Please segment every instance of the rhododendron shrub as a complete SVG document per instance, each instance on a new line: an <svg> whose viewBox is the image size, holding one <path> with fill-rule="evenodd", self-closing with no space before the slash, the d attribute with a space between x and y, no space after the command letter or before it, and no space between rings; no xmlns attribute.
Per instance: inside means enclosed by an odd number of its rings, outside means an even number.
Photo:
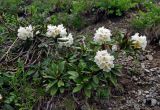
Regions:
<svg viewBox="0 0 160 110"><path fill-rule="evenodd" d="M129 49L130 52L135 52L139 51L144 50L147 44L146 36L138 36L138 38L133 39L132 35L129 39L125 39L125 35L121 33L118 35L112 35L111 30L107 29L103 27L100 27L96 32L94 35L93 39L88 42L84 36L81 40L75 41L77 43L74 43L73 47L71 47L72 51L70 51L71 53L66 52L67 58L65 65L67 73L67 75L65 71L64 73L68 80L69 89L74 93L79 93L85 96L90 97L93 95L100 96L108 96L110 86L115 85L113 86L118 86L117 80L117 76L118 76L121 69L122 64L115 63L117 59L116 59L118 55L114 54L118 54L122 51L126 51L127 53ZM55 89L51 89L54 94L61 92L62 91L58 91L58 87L53 86L54 88ZM61 83L65 85L62 86L66 87L66 83L64 78L63 77L59 78L62 79ZM50 79L50 81L51 82L49 85L53 84ZM137 45L139 46L134 46Z"/></svg>
<svg viewBox="0 0 160 110"><path fill-rule="evenodd" d="M47 64L42 66L45 68L41 70L40 73L43 78L43 83L46 88L46 92L48 92L52 95L63 93L68 90L74 94L80 93L83 96L91 97L93 95L99 96L103 94L105 96L109 95L109 88L114 85L114 86L118 86L117 77L121 69L122 64L118 64L116 60L118 55L123 51L128 52L128 50L135 53L138 51L145 50L147 43L146 36L139 36L138 32L135 35L128 37L121 33L119 34L112 34L112 31L104 27L97 29L92 39L86 41L87 37L79 38L75 40L72 34L67 32L67 30L62 24L57 26L53 25L48 25L42 32L38 29L36 28L37 26L19 27L17 35L18 39L28 42L34 41L39 38L42 44L49 45L56 45L49 48L54 48L54 52L50 53L48 51L47 55L51 58Z"/></svg>

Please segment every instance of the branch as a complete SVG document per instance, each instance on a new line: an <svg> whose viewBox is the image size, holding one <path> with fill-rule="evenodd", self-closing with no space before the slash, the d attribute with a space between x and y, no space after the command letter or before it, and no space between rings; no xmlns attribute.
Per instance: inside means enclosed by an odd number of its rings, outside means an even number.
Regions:
<svg viewBox="0 0 160 110"><path fill-rule="evenodd" d="M9 53L11 49L17 41L18 40L18 36L9 48L5 54L1 57L0 62L6 57L7 54L8 56L8 52Z"/></svg>

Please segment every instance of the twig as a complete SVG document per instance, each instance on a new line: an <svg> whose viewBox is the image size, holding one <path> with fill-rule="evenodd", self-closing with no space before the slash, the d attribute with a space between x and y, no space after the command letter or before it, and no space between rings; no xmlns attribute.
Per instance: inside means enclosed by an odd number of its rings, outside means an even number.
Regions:
<svg viewBox="0 0 160 110"><path fill-rule="evenodd" d="M72 96L75 102L79 105L80 105L80 104L75 97L73 93Z"/></svg>
<svg viewBox="0 0 160 110"><path fill-rule="evenodd" d="M35 43L32 45L31 45L26 55L27 57L25 63L26 65L29 58L30 52L34 47Z"/></svg>
<svg viewBox="0 0 160 110"><path fill-rule="evenodd" d="M24 54L23 50L21 50L21 52L14 58L13 58L7 62L11 62L14 61L22 55Z"/></svg>
<svg viewBox="0 0 160 110"><path fill-rule="evenodd" d="M50 105L51 105L52 99L53 101L53 95L51 98L47 103L47 105L46 110L48 110Z"/></svg>
<svg viewBox="0 0 160 110"><path fill-rule="evenodd" d="M8 52L9 53L11 49L17 41L18 40L18 36L9 48L5 54L1 57L0 62L6 57L7 54L8 56Z"/></svg>
<svg viewBox="0 0 160 110"><path fill-rule="evenodd" d="M37 58L38 59L36 59L31 63L33 64L39 59L42 53L42 51L38 52L38 54L39 54Z"/></svg>

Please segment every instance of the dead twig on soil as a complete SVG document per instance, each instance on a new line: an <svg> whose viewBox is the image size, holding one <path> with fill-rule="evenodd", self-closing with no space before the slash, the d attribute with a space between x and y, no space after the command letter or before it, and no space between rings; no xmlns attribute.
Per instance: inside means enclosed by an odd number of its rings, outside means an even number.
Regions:
<svg viewBox="0 0 160 110"><path fill-rule="evenodd" d="M73 93L72 96L75 102L79 105L80 105L80 104L75 97Z"/></svg>
<svg viewBox="0 0 160 110"><path fill-rule="evenodd" d="M51 110L52 106L52 104L51 103L54 97L52 95L51 99L47 102L47 105L46 110L50 110ZM50 105L51 105L51 106L50 107ZM51 109L49 109L49 108L50 108Z"/></svg>
<svg viewBox="0 0 160 110"><path fill-rule="evenodd" d="M17 37L10 47L8 49L6 53L1 57L0 62L7 56L11 49L17 41L18 39L18 37Z"/></svg>

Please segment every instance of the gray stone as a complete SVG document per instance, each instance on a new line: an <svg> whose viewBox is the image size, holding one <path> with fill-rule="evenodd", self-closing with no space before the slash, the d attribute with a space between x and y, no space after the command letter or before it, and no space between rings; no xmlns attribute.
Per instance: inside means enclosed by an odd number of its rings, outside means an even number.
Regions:
<svg viewBox="0 0 160 110"><path fill-rule="evenodd" d="M134 109L136 110L140 110L140 106L138 104L134 104Z"/></svg>
<svg viewBox="0 0 160 110"><path fill-rule="evenodd" d="M145 56L141 55L140 55L139 59L142 61L145 60Z"/></svg>
<svg viewBox="0 0 160 110"><path fill-rule="evenodd" d="M147 59L149 60L153 60L153 56L151 55L146 55Z"/></svg>
<svg viewBox="0 0 160 110"><path fill-rule="evenodd" d="M151 95L146 95L146 98L149 98L150 96Z"/></svg>
<svg viewBox="0 0 160 110"><path fill-rule="evenodd" d="M153 72L157 70L157 68L151 68L151 69L149 70Z"/></svg>
<svg viewBox="0 0 160 110"><path fill-rule="evenodd" d="M145 72L149 73L151 71L147 69L143 69L145 70Z"/></svg>
<svg viewBox="0 0 160 110"><path fill-rule="evenodd" d="M145 68L145 64L143 63L141 63L141 67L144 69Z"/></svg>
<svg viewBox="0 0 160 110"><path fill-rule="evenodd" d="M138 95L141 95L142 93L142 91L140 90L138 90Z"/></svg>
<svg viewBox="0 0 160 110"><path fill-rule="evenodd" d="M149 91L144 91L145 94L149 94Z"/></svg>
<svg viewBox="0 0 160 110"><path fill-rule="evenodd" d="M151 106L155 106L157 104L157 100L155 99L151 99Z"/></svg>

